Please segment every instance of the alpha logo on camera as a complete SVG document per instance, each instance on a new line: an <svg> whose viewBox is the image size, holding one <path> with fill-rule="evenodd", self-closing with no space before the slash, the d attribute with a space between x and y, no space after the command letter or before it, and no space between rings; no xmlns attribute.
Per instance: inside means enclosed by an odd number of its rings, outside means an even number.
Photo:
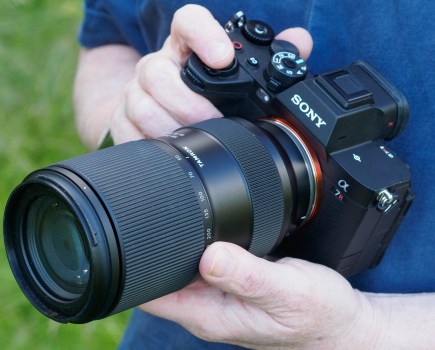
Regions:
<svg viewBox="0 0 435 350"><path fill-rule="evenodd" d="M292 103L299 107L300 111L304 113L307 117L311 119L311 121L315 123L315 124L319 129L322 125L326 125L326 122L310 107L308 103L304 102L301 96L297 94L295 94L291 99Z"/></svg>

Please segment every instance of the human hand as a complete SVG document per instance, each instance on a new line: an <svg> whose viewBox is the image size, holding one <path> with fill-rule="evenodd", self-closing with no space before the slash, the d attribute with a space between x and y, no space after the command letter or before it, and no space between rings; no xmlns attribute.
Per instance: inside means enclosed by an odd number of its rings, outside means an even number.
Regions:
<svg viewBox="0 0 435 350"><path fill-rule="evenodd" d="M181 80L180 71L191 53L195 52L207 66L217 69L224 68L230 64L234 57L234 50L231 42L224 30L207 9L197 5L188 5L176 11L171 27L171 32L160 51L145 56L138 62L134 76L125 88L124 94L113 115L110 130L115 143L121 143L146 137L155 137L172 131L182 126L208 119L222 116L220 112L206 99L190 90ZM308 32L300 28L293 28L280 33L277 38L290 41L297 46L303 58L308 58L312 48L312 40Z"/></svg>
<svg viewBox="0 0 435 350"><path fill-rule="evenodd" d="M199 268L202 279L179 291L142 305L142 309L150 313L176 322L200 338L211 341L229 343L257 349L363 349L374 348L377 341L381 336L382 317L364 294L352 289L349 283L338 273L324 266L297 259L287 258L272 262L254 256L240 247L230 243L218 242L208 247L202 257Z"/></svg>

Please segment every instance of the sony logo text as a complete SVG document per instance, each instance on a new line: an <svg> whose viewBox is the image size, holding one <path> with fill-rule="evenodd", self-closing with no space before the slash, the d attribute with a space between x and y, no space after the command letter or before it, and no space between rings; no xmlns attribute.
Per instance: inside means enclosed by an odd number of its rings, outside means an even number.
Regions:
<svg viewBox="0 0 435 350"><path fill-rule="evenodd" d="M295 94L291 99L292 103L298 106L301 111L302 112L315 123L315 124L319 129L322 125L326 125L326 123L317 113L316 114L312 108L310 108L309 104L303 101L301 96L297 94Z"/></svg>

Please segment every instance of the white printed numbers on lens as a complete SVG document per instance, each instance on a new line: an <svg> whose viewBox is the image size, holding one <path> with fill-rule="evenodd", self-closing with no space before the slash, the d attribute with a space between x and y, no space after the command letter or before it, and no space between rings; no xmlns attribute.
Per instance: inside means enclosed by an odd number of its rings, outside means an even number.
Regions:
<svg viewBox="0 0 435 350"><path fill-rule="evenodd" d="M209 219L210 218L210 214L208 209L205 209L203 210L205 219Z"/></svg>

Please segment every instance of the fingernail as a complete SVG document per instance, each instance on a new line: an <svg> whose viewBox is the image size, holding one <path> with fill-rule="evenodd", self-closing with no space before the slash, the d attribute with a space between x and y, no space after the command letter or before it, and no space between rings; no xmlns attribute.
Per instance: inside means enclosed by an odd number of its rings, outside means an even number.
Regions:
<svg viewBox="0 0 435 350"><path fill-rule="evenodd" d="M222 42L215 42L210 45L209 46L207 50L207 57L209 61L209 63L217 63L227 58L231 51L231 47L228 45Z"/></svg>
<svg viewBox="0 0 435 350"><path fill-rule="evenodd" d="M213 258L209 273L210 276L217 277L223 277L228 274L231 270L233 265L233 258L231 253L225 248L219 248L216 252Z"/></svg>

